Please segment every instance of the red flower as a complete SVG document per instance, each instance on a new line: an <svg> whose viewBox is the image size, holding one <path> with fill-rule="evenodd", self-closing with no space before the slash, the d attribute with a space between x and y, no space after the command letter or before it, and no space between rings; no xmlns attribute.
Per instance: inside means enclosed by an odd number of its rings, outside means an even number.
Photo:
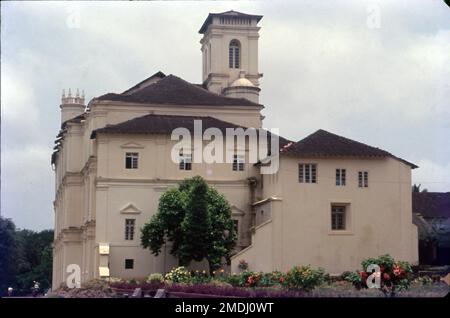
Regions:
<svg viewBox="0 0 450 318"><path fill-rule="evenodd" d="M368 275L365 271L361 271L360 274L361 279L364 283L367 279Z"/></svg>
<svg viewBox="0 0 450 318"><path fill-rule="evenodd" d="M283 276L280 277L280 282L281 284L284 283L285 280Z"/></svg>
<svg viewBox="0 0 450 318"><path fill-rule="evenodd" d="M389 274L385 273L383 275L383 279L387 281L391 280L390 279L390 278Z"/></svg>

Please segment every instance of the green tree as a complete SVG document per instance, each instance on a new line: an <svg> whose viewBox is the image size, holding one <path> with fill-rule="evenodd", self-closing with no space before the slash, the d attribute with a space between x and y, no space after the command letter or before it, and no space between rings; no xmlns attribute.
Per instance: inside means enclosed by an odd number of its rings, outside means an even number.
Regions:
<svg viewBox="0 0 450 318"><path fill-rule="evenodd" d="M181 223L181 229L183 237L180 259L183 263L187 264L192 260L199 261L208 256L211 240L211 217L209 213L208 206L207 198L208 186L202 178L198 177L194 177L187 192L187 200L185 208L185 216Z"/></svg>
<svg viewBox="0 0 450 318"><path fill-rule="evenodd" d="M0 296L4 295L8 287L12 285L14 281L15 270L16 266L15 261L16 246L15 231L15 226L13 222L9 219L4 218L0 216Z"/></svg>
<svg viewBox="0 0 450 318"><path fill-rule="evenodd" d="M171 242L172 246L170 253L179 259L179 265L186 266L193 260L200 261L207 258L211 272L220 267L224 258L228 261L236 239L236 235L231 217L231 209L225 197L212 188L211 189L201 177L197 176L190 179L186 179L175 188L170 189L161 196L157 212L141 230L141 245L151 250L154 255L160 255L162 246L167 242Z"/></svg>
<svg viewBox="0 0 450 318"><path fill-rule="evenodd" d="M4 295L8 287L13 287L16 294L25 294L29 293L34 280L38 282L43 291L51 286L52 268L52 254L53 230L46 230L39 232L23 229L17 229L11 220L0 217L0 295Z"/></svg>
<svg viewBox="0 0 450 318"><path fill-rule="evenodd" d="M22 230L16 231L17 249L16 256L17 256L16 265L15 287L24 293L29 292L34 280L35 281L39 282L41 290L45 290L51 286L52 268L52 249L51 245L53 241L53 230L45 230L38 232L24 229Z"/></svg>

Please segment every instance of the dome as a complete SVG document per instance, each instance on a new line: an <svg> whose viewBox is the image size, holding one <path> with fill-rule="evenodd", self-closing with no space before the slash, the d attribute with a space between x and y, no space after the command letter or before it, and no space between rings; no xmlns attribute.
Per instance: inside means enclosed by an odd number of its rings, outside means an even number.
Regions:
<svg viewBox="0 0 450 318"><path fill-rule="evenodd" d="M255 85L249 80L244 77L241 77L234 81L230 86L231 87L255 87Z"/></svg>

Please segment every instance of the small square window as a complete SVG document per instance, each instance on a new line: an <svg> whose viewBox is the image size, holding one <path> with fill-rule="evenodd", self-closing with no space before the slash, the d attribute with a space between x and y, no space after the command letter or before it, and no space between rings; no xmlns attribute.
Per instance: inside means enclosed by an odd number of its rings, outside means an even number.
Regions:
<svg viewBox="0 0 450 318"><path fill-rule="evenodd" d="M138 167L138 161L139 155L140 154L136 153L127 152L125 158L125 168L128 169L137 169Z"/></svg>
<svg viewBox="0 0 450 318"><path fill-rule="evenodd" d="M134 259L125 259L125 269L133 269L134 267Z"/></svg>

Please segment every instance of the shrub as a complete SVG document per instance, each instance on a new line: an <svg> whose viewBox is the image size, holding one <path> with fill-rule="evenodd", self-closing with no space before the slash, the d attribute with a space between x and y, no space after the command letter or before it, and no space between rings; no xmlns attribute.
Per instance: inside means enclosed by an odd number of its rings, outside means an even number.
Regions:
<svg viewBox="0 0 450 318"><path fill-rule="evenodd" d="M284 281L283 285L287 287L288 289L309 291L313 290L315 287L321 284L325 281L324 270L320 268L318 269L314 269L309 266L294 266L291 270L287 272L286 276L284 277Z"/></svg>
<svg viewBox="0 0 450 318"><path fill-rule="evenodd" d="M247 271L248 269L248 262L246 260L242 259L239 261L238 268L242 271Z"/></svg>
<svg viewBox="0 0 450 318"><path fill-rule="evenodd" d="M273 271L273 272L261 274L263 275L258 283L259 288L260 287L270 287L283 284L285 279L284 276L286 276L282 273L278 271Z"/></svg>
<svg viewBox="0 0 450 318"><path fill-rule="evenodd" d="M359 272L352 272L346 271L341 275L342 279L351 283L358 289L360 289L362 286L361 277Z"/></svg>
<svg viewBox="0 0 450 318"><path fill-rule="evenodd" d="M407 262L399 261L395 261L390 255L386 254L375 258L368 258L362 261L361 266L362 264L363 270L359 274L359 282L356 278L354 274L351 276L353 284L358 288L360 287L367 288L367 280L373 273L377 278L379 274L380 282L380 290L387 296L394 296L396 292L408 289L411 283L413 276L412 266ZM380 266L380 272L378 273L367 271L369 265L374 264Z"/></svg>
<svg viewBox="0 0 450 318"><path fill-rule="evenodd" d="M164 278L162 274L160 273L153 273L149 275L146 281L148 283L162 283L164 282Z"/></svg>
<svg viewBox="0 0 450 318"><path fill-rule="evenodd" d="M206 271L201 271L195 270L197 271L193 271L190 273L190 277L188 281L188 282L192 284L202 284L210 282L212 278Z"/></svg>
<svg viewBox="0 0 450 318"><path fill-rule="evenodd" d="M224 281L232 286L237 287L241 287L245 286L246 278L242 273L239 274L233 273L230 275L226 276Z"/></svg>
<svg viewBox="0 0 450 318"><path fill-rule="evenodd" d="M243 276L245 283L244 281L244 286L247 287L256 287L261 279L262 277L262 273L260 272L255 272L247 271L249 272L244 272L242 276Z"/></svg>
<svg viewBox="0 0 450 318"><path fill-rule="evenodd" d="M172 282L177 283L188 283L190 282L191 274L185 267L181 266L180 267L174 268L168 273L165 275L165 279Z"/></svg>
<svg viewBox="0 0 450 318"><path fill-rule="evenodd" d="M422 285L429 285L433 283L433 279L429 276L425 275L426 276L421 276L415 279L414 281L421 284Z"/></svg>

